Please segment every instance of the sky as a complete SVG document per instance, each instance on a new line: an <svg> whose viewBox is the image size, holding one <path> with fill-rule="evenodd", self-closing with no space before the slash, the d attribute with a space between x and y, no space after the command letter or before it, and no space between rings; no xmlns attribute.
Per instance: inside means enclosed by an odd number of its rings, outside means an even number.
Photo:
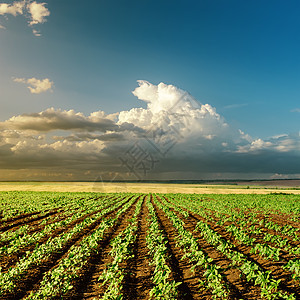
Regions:
<svg viewBox="0 0 300 300"><path fill-rule="evenodd" d="M217 179L275 179L300 178L300 36L299 1L223 1L219 0L187 1L174 0L88 1L66 0L62 1L0 0L0 180L78 180Z"/></svg>

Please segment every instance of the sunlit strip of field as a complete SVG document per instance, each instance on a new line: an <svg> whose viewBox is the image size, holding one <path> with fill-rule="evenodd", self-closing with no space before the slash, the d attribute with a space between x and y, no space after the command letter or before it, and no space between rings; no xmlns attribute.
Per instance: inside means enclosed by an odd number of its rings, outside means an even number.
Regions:
<svg viewBox="0 0 300 300"><path fill-rule="evenodd" d="M291 189L287 188L256 186L214 185L200 184L178 184L156 183L126 183L92 182L0 182L0 191L46 191L69 192L124 192L147 193L179 193L220 194L258 194L283 193L300 194L300 189L292 188Z"/></svg>

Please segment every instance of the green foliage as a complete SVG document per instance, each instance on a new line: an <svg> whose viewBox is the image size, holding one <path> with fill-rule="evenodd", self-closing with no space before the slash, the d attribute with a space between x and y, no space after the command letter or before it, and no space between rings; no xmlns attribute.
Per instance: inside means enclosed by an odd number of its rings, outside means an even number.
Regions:
<svg viewBox="0 0 300 300"><path fill-rule="evenodd" d="M153 203L168 217L176 231L176 243L182 252L182 258L188 261L191 265L190 271L200 276L199 289L209 289L214 299L228 299L229 293L224 269L200 247L193 231L187 229L186 224L196 213L201 218L195 229L205 241L230 260L230 267L238 269L242 277L250 283L259 286L262 299L280 299L295 300L296 296L282 289L281 281L271 272L261 268L257 262L258 258L274 261L278 267L289 273L290 278L300 282L300 249L298 245L300 238L300 229L293 224L299 221L300 205L299 196L279 194L265 195L224 195L166 194L153 196ZM76 237L82 233L90 226L97 225L88 235L82 234L82 238L70 247L64 257L58 261L54 268L44 273L38 289L31 293L26 299L51 299L62 298L71 291L90 258L97 254L105 233L116 224L137 199L138 194L128 194L29 192L0 192L1 229L0 244L0 258L17 253L26 247L30 249L7 271L0 270L0 299L9 293L13 294L18 288L30 269L39 268L55 254L63 249ZM146 241L150 263L153 268L152 280L153 286L149 294L150 299L162 299L173 300L178 299L178 288L181 283L173 280L168 249L168 239L161 227L151 200L151 194L145 199L148 210ZM138 231L138 219L145 196L141 196L137 202L133 217L128 219L129 225L111 241L110 263L105 266L105 270L100 276L105 292L102 299L113 299L120 300L124 298L125 262L133 258L134 247ZM18 219L23 214L28 214L23 220L24 224L10 230L5 230L12 218ZM288 224L278 224L274 215L290 216ZM39 217L41 218L34 223L42 229L34 232L26 222L32 221ZM115 218L105 219L104 215L115 210ZM57 211L57 215L46 215L51 211ZM52 235L58 230L64 230L59 235ZM79 220L76 225L69 226L73 222ZM248 248L247 253L240 249ZM293 259L286 260L287 255Z"/></svg>

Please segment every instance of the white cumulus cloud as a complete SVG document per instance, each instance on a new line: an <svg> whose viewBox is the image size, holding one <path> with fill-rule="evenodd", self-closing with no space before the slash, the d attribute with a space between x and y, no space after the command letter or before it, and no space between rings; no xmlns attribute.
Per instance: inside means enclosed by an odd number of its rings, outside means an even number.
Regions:
<svg viewBox="0 0 300 300"><path fill-rule="evenodd" d="M232 139L242 139L241 133L237 130L231 129L223 118L217 113L215 108L208 104L202 104L198 102L188 93L172 85L161 83L154 85L146 81L138 81L139 85L132 93L147 104L147 108L134 108L128 111L122 111L119 115L119 124L126 122L135 124L137 126L146 130L150 130L157 127L167 134L176 134L182 137L186 141L193 138L203 138L207 140L214 140L219 139L220 144L229 138Z"/></svg>
<svg viewBox="0 0 300 300"><path fill-rule="evenodd" d="M37 3L35 0L34 2L28 3L27 6L28 12L30 13L31 19L29 23L30 26L37 24L44 23L46 20L46 16L47 18L50 14L50 11L45 7L46 3Z"/></svg>
<svg viewBox="0 0 300 300"><path fill-rule="evenodd" d="M10 14L14 16L16 16L19 14L23 14L25 6L25 1L16 1L11 4L3 3L0 4L0 15Z"/></svg>
<svg viewBox="0 0 300 300"><path fill-rule="evenodd" d="M11 4L7 3L0 3L0 15L12 15L16 17L18 15L23 15L28 21L28 25L32 27L33 26L39 24L45 23L47 18L50 14L50 12L46 6L48 4L44 2L43 3L39 3L35 1L27 0L20 1L16 1ZM41 36L41 34L37 29L32 29L34 36ZM4 28L4 27L0 25L0 28Z"/></svg>
<svg viewBox="0 0 300 300"><path fill-rule="evenodd" d="M43 79L38 79L33 77L33 78L26 79L24 78L13 78L14 82L23 83L29 85L27 86L31 93L35 94L39 94L48 91L52 91L52 88L54 84L51 80L47 78Z"/></svg>

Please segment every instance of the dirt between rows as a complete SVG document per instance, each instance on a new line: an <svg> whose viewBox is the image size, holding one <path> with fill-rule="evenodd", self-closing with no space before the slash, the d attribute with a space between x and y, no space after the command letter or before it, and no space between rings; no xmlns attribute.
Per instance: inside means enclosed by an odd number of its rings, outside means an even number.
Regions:
<svg viewBox="0 0 300 300"><path fill-rule="evenodd" d="M222 273L224 276L224 284L228 287L229 295L230 299L244 299L253 300L260 299L260 287L252 285L248 283L244 276L240 271L240 270L231 266L231 260L226 257L223 253L219 251L213 246L208 243L196 229L196 226L201 217L198 218L194 215L189 212L190 216L186 219L175 210L171 208L174 213L185 222L185 229L193 233L193 236L197 239L200 249L210 257L217 266L221 267Z"/></svg>
<svg viewBox="0 0 300 300"><path fill-rule="evenodd" d="M132 299L148 299L150 290L153 288L152 275L153 275L154 267L150 263L151 260L148 254L148 249L146 243L146 236L148 227L147 224L148 214L148 210L146 204L146 198L145 196L142 206L141 211L138 217L138 224L137 237L135 243L131 246L133 246L133 257L127 263L125 267L126 272L124 286L124 298L129 300Z"/></svg>
<svg viewBox="0 0 300 300"><path fill-rule="evenodd" d="M255 243L259 243L268 245L276 248L278 247L276 244L269 241L268 242L263 239L266 234L270 234L281 237L288 241L289 245L294 248L300 247L300 242L295 240L294 240L293 236L289 236L283 233L267 228L262 225L259 224L259 220L260 221L266 218L262 214L257 216L258 223L254 224L256 229L260 229L262 230L262 234L253 234L249 231L248 233L251 238L256 238ZM285 246L281 247L280 255L280 259L282 263L287 263L289 260L294 259L300 259L300 255L289 254L289 252L285 250L284 251L284 247ZM285 223L285 218L282 218L278 217L274 222L279 225L282 226L286 225L288 223ZM215 222L219 222L220 218L216 217L215 212L211 211L213 213L212 216L214 218ZM226 222L225 225L228 225L232 224L238 226L236 227L240 227L240 225L239 225L234 222ZM300 233L297 233L297 236L300 237ZM266 216L269 220L270 216L270 215ZM247 220L247 214L245 214L246 218ZM297 227L294 228L298 228L298 225ZM271 218L272 220L272 215Z"/></svg>
<svg viewBox="0 0 300 300"><path fill-rule="evenodd" d="M57 214L58 213L58 209L57 209L49 211L45 214L46 213L39 214L23 218L19 218L19 219L8 222L4 222L3 226L0 227L0 232L4 232L11 229L18 227L21 225L29 224L37 222L42 220L50 216L53 216Z"/></svg>
<svg viewBox="0 0 300 300"><path fill-rule="evenodd" d="M73 221L69 224L63 227L60 227L56 229L52 232L46 235L38 241L37 242L30 245L26 245L26 246L21 248L16 252L9 255L4 255L1 257L0 266L2 268L2 272L5 272L10 268L14 267L15 265L19 260L27 251L31 251L35 248L37 244L42 244L46 242L49 238L53 238L64 232L66 233L67 232L72 229L75 225L81 222L86 218L91 216L99 212L101 212L101 209L97 209L99 210L94 211L83 216ZM41 228L34 228L33 227L32 232L40 231L45 227L43 226L39 227Z"/></svg>
<svg viewBox="0 0 300 300"><path fill-rule="evenodd" d="M58 228L52 232L47 234L36 243L22 247L15 252L14 253L0 256L0 267L2 268L2 272L6 272L9 268L13 267L20 258L28 251L32 251L36 246L36 244L42 244L50 238L54 237L62 233L62 232L66 232L82 221L87 217L89 217L101 211L98 209L77 219L73 221L69 224L63 227ZM18 226L12 229L14 230L18 229L21 225L29 225L29 230L25 233L30 234L42 231L46 226L66 219L73 216L73 214L79 209L77 208L69 215L65 216L63 210L54 214L46 215L42 217L41 216L27 221L23 224L18 224ZM0 247L9 246L10 241L0 243ZM41 226L41 222L46 220L47 222ZM18 236L22 237L23 233Z"/></svg>
<svg viewBox="0 0 300 300"><path fill-rule="evenodd" d="M50 215L43 217L45 218L40 218L33 220L30 221L32 222L21 223L16 226L16 227L8 229L7 231L11 233L15 232L20 228L25 225L29 226L28 227L26 231L26 234L32 234L36 232L42 231L46 226L50 225L68 218L72 216L74 214L65 215L63 211L59 211L61 212L58 212L54 215ZM8 241L0 241L0 247L2 247L10 244L11 240L6 240ZM19 232L18 237L22 237L25 233L20 233ZM75 214L76 210L74 210Z"/></svg>
<svg viewBox="0 0 300 300"><path fill-rule="evenodd" d="M296 228L300 229L300 223L291 220L291 215L282 213L283 212L277 212L277 214L271 213L268 216L268 218L279 225L283 226L286 225L290 225ZM260 218L264 218L263 214L262 216L261 214ZM298 234L300 238L300 230L298 233Z"/></svg>
<svg viewBox="0 0 300 300"><path fill-rule="evenodd" d="M148 211L145 202L145 195L143 201L141 211L138 216L138 221L137 238L135 242L131 247L133 253L133 257L126 261L120 264L120 268L124 270L125 276L123 280L123 291L124 299L130 300L139 299L148 299L149 293L153 286L151 278L153 273L153 268L149 263L148 250L146 244L147 217ZM74 284L75 288L70 294L65 296L64 299L100 299L108 289L108 284L103 284L103 280L99 280L100 276L114 258L110 256L111 247L110 242L131 224L129 221L132 217L134 213L138 199L112 229L108 232L106 237L99 247L99 252L92 257Z"/></svg>
<svg viewBox="0 0 300 300"><path fill-rule="evenodd" d="M7 299L20 299L25 298L29 295L31 291L39 288L39 284L42 279L44 274L53 268L58 264L60 260L68 254L68 250L75 244L77 244L87 235L93 232L99 225L103 219L103 218L114 217L114 216L119 208L117 208L112 211L106 214L91 224L86 228L82 231L77 234L69 241L59 251L52 253L52 255L27 272L22 278L16 282L17 290L13 293L7 293L1 296L0 295L0 299L6 300ZM87 215L74 221L64 228L60 228L51 235L51 237L55 237L64 232L68 231L85 218L98 212L102 210L97 210L97 212L94 212ZM13 263L7 258L7 265L14 265L20 257L20 252L15 256L11 257ZM24 251L22 248L22 252L24 255L26 251L30 251L34 249ZM39 242L43 243L47 241L47 239Z"/></svg>
<svg viewBox="0 0 300 300"><path fill-rule="evenodd" d="M282 226L286 225L290 225L296 228L300 228L300 222L293 221L291 217L295 217L295 215L284 213L278 210L270 210L270 212L266 213L267 212L260 210L262 209L251 209L247 211L243 211L244 215L248 215L252 213L258 213L257 217L259 220L263 219L267 216L270 220ZM204 197L205 201L216 201L215 199L208 197ZM202 208L213 213L217 213L213 210L208 208ZM234 207L236 211L240 212L242 210L238 207ZM228 217L231 215L223 213ZM199 207L201 207L201 204L199 204ZM300 235L300 230L299 232L299 237Z"/></svg>
<svg viewBox="0 0 300 300"><path fill-rule="evenodd" d="M55 215L63 213L64 211L68 211L68 208L64 207L58 207L54 209L46 209L42 211L37 211L29 213L21 213L15 216L9 218L5 220L1 219L0 220L0 232L3 232L9 230L15 230L20 226L27 224L31 226L33 226L38 223L45 219ZM78 203L81 200L85 201L89 200L93 200L91 198L85 199L87 198L82 198L77 200ZM101 198L101 197L93 199L95 200L95 201ZM105 199L111 199L113 196L109 197Z"/></svg>
<svg viewBox="0 0 300 300"><path fill-rule="evenodd" d="M138 198L132 206L125 212L114 226L108 230L107 234L103 241L99 246L99 250L98 254L94 255L86 265L82 271L78 279L74 282L75 288L71 293L63 298L70 299L93 299L97 297L103 296L107 288L107 285L102 285L103 281L99 280L100 275L102 274L106 267L112 260L112 258L109 253L111 250L111 246L110 244L111 240L117 236L130 225L129 219L131 219L134 213Z"/></svg>
<svg viewBox="0 0 300 300"><path fill-rule="evenodd" d="M261 225L259 225L259 221L264 220L270 220L277 224L281 226L290 225L296 228L300 228L300 224L292 221L289 219L289 215L281 213L277 215L271 213L268 214L258 214L256 218L258 220L257 224L254 224L257 229L259 228L263 230L263 233L258 237L255 235L257 242L266 243L266 242L262 240L264 235L268 233L271 234L280 236L287 240L292 247L300 247L300 242L294 240L293 236L289 236L285 234L265 227ZM216 216L216 211L208 208L205 208L199 205L199 207L210 212L212 217L214 218L215 222L219 222L220 218ZM299 258L300 260L300 255L296 256L297 255L289 256L286 251L281 251L284 253L285 259L290 259ZM250 211L245 211L244 213L246 220L248 215L250 215ZM226 222L225 225L235 224L237 223L231 222ZM300 239L300 230L296 234ZM269 242L267 244L271 246L277 246ZM230 217L230 215L223 213L223 216ZM240 208L236 208L237 211L240 211ZM252 211L256 213L259 211ZM165 196L164 198L169 201Z"/></svg>
<svg viewBox="0 0 300 300"><path fill-rule="evenodd" d="M138 217L138 226L136 242L132 246L134 257L121 264L120 268L125 269L125 275L123 285L124 289L123 291L124 299L128 300L145 299L150 299L149 294L154 285L152 281L154 266L149 264L152 260L148 253L148 248L146 242L148 210L144 199L140 213ZM182 261L182 254L180 250L176 245L174 228L164 214L154 205L159 220L160 226L168 240L167 247L168 264L171 270L170 279L182 283L178 288L178 299L213 299L209 291L199 290L198 277L186 271L191 267L186 261ZM111 247L109 242L126 228L130 224L128 221L132 216L135 210L133 206L126 215L126 219L123 219L120 224L111 235L108 242L101 246L101 251L92 260L87 267L87 270L81 275L85 278L76 290L81 290L80 293L72 291L72 295L63 298L72 299L101 299L108 287L107 283L104 286L99 278L108 264L112 262L112 258L110 254ZM173 230L172 234L169 230Z"/></svg>
<svg viewBox="0 0 300 300"><path fill-rule="evenodd" d="M254 262L258 265L265 271L271 271L273 278L277 280L280 279L281 281L279 287L284 291L290 293L294 293L299 300L300 298L300 290L299 281L292 280L292 274L288 271L282 269L282 265L286 262L281 261L277 262L269 260L263 258L257 254L250 253L251 247L247 247L246 245L240 244L238 242L235 238L222 227L213 222L207 220L200 216L185 209L185 210L189 212L189 220L186 224L194 224L190 230L192 231L195 227L198 221L201 221L206 223L214 230L218 233L225 239L231 242L235 247L233 250L237 251L245 255L249 260ZM258 288L245 282L241 285L247 288L242 291L243 299L260 299L260 293ZM197 231L193 234L198 237L198 241L201 242L201 236L200 234L197 236ZM173 211L180 217L179 213L174 210ZM218 256L222 256L221 251ZM212 251L208 253L211 255ZM285 259L287 256L285 254ZM265 242L259 241L263 243Z"/></svg>
<svg viewBox="0 0 300 300"><path fill-rule="evenodd" d="M272 229L267 228L259 224L259 221L269 219L278 225L283 226L289 224L296 228L300 228L300 225L294 226L293 223L295 222L289 222L286 215L283 218L283 215L279 215L276 217L272 214L262 215L264 214L260 214L256 216L257 223L251 225L254 225L256 229L262 229L262 234L258 235L249 233L250 237L254 237L257 243L267 244L271 246L278 247L273 243L264 241L263 239L266 234L278 235L287 240L290 246L295 247L295 248L300 247L300 241L295 241L293 236L289 236L281 232L276 231ZM281 250L281 256L286 260L293 259L295 258L300 259L300 255L289 255L287 251ZM220 218L216 216L216 211L211 209L201 208L208 211L212 214L210 216L214 219L216 224L220 219ZM224 225L228 225L232 224L240 227L236 222L231 222L227 221ZM246 221L249 214L249 212L244 212L245 217ZM296 235L300 238L300 230ZM224 216L229 217L229 214L223 214ZM165 200L169 201L166 197ZM235 210L239 210L238 208Z"/></svg>
<svg viewBox="0 0 300 300"><path fill-rule="evenodd" d="M8 224L13 222L17 220L28 218L35 215L43 213L40 211L35 211L37 212L26 213L22 213L12 217L8 218L4 220L5 219L0 219L0 224L4 224L2 223ZM1 218L3 218L2 216Z"/></svg>
<svg viewBox="0 0 300 300"><path fill-rule="evenodd" d="M153 201L152 202L156 213L159 220L160 226L165 233L168 240L168 246L170 261L171 269L173 273L174 278L176 282L183 282L178 288L179 292L179 299L197 299L201 300L208 299L213 299L211 293L207 290L200 288L199 281L204 279L202 275L198 274L194 274L190 271L192 264L188 262L188 260L183 260L182 258L184 254L181 249L177 246L176 242L177 232L173 225L164 212L157 207Z"/></svg>

